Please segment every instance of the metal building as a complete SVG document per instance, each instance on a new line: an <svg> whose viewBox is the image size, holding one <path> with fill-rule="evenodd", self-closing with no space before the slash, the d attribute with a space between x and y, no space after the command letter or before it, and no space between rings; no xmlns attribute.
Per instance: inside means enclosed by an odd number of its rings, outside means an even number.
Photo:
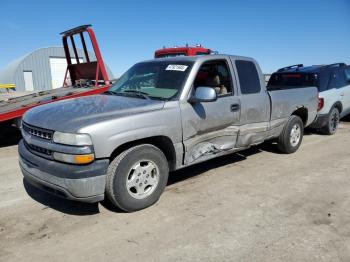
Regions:
<svg viewBox="0 0 350 262"><path fill-rule="evenodd" d="M64 78L66 72L67 64L63 47L49 47L47 48L43 48L36 50L31 53L17 59L10 63L2 70L0 70L0 84L14 84L16 91L40 91L62 87ZM85 62L85 57L83 51L84 50L78 49L79 62ZM114 77L108 66L106 66L109 79L113 79ZM90 58L94 59L95 57L93 53L89 53ZM72 62L76 64L76 59L72 57Z"/></svg>

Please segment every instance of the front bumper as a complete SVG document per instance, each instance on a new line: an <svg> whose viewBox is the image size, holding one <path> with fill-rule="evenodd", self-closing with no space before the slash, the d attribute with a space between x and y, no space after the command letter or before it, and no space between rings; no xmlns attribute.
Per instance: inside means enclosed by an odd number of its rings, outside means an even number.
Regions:
<svg viewBox="0 0 350 262"><path fill-rule="evenodd" d="M102 201L104 198L106 179L106 174L109 162L108 160L96 160L92 163L88 165L74 165L62 163L42 158L32 153L27 149L22 140L19 144L19 163L24 177L26 181L42 190L67 199L92 203Z"/></svg>
<svg viewBox="0 0 350 262"><path fill-rule="evenodd" d="M311 123L310 128L319 129L324 127L328 125L329 118L329 114L318 114L316 118L312 124Z"/></svg>

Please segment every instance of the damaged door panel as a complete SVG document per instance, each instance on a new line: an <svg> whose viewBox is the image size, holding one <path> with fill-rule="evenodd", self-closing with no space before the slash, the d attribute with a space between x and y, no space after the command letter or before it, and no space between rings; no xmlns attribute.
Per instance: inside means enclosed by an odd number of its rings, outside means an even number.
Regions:
<svg viewBox="0 0 350 262"><path fill-rule="evenodd" d="M219 97L216 102L204 103L197 103L193 105L189 103L186 103L181 106L183 133L183 138L185 149L185 163L188 164L197 160L201 157L210 155L214 155L221 151L226 150L233 149L236 143L238 134L238 128L240 115L239 111L231 112L231 104L240 104L239 99L233 96Z"/></svg>
<svg viewBox="0 0 350 262"><path fill-rule="evenodd" d="M268 130L267 122L262 122L258 123L253 123L240 126L239 131L239 135L237 140L236 147L249 147L249 146L261 143L266 139L266 135Z"/></svg>
<svg viewBox="0 0 350 262"><path fill-rule="evenodd" d="M241 125L237 145L239 147L244 147L260 143L264 141L266 137L266 131L268 130L270 117L270 99L269 95L263 87L265 85L261 81L260 77L261 73L253 61L241 60L242 59L231 60L234 68L236 69L239 81L238 80L238 85L240 93L240 98L242 106L240 123Z"/></svg>
<svg viewBox="0 0 350 262"><path fill-rule="evenodd" d="M230 66L228 60L221 59L207 62L201 65L193 82L192 89L193 93L198 86L206 86L214 88L217 93L217 100L214 102L206 102L194 103L186 102L181 104L181 108L183 132L183 141L185 149L184 163L188 164L213 157L220 153L234 149L237 140L240 117L241 104L239 98L233 94L233 83L230 71Z"/></svg>
<svg viewBox="0 0 350 262"><path fill-rule="evenodd" d="M184 161L186 165L194 162L201 161L211 158L218 154L234 150L236 146L236 143L239 129L238 126L230 126L222 130L215 131L201 135L197 135L189 139L184 142L185 150L185 157Z"/></svg>

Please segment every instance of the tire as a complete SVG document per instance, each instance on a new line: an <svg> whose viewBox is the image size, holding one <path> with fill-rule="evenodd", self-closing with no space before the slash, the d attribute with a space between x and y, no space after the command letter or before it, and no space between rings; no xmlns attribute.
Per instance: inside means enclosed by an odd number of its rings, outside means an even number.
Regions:
<svg viewBox="0 0 350 262"><path fill-rule="evenodd" d="M132 212L146 208L157 202L165 188L168 179L169 169L167 160L161 149L149 144L142 144L126 150L116 157L110 164L107 172L106 193L107 197L114 205L127 212Z"/></svg>
<svg viewBox="0 0 350 262"><path fill-rule="evenodd" d="M283 129L279 137L278 138L278 147L280 151L284 153L289 154L296 152L300 146L302 142L304 131L304 126L302 121L300 117L293 115L288 119L288 120Z"/></svg>
<svg viewBox="0 0 350 262"><path fill-rule="evenodd" d="M340 115L339 110L335 107L333 107L330 112L328 118L327 124L323 129L323 133L327 135L334 135L337 131L339 125Z"/></svg>

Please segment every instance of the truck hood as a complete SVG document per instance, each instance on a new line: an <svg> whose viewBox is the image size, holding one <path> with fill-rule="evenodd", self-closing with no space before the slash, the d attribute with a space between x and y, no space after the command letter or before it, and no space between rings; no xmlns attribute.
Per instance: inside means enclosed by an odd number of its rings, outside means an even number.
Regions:
<svg viewBox="0 0 350 262"><path fill-rule="evenodd" d="M164 105L164 101L142 99L138 98L109 95L97 95L87 97L64 100L36 107L26 112L23 118L24 123L31 125L51 130L66 132L76 132L81 128L93 124L107 120L150 111L162 109Z"/></svg>

